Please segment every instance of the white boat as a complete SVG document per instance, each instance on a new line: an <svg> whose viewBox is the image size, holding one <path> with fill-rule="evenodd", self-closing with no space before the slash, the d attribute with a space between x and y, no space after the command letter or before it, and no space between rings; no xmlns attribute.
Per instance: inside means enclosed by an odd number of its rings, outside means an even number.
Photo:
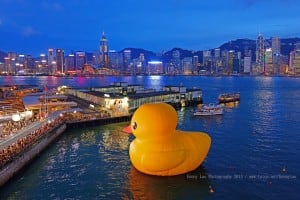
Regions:
<svg viewBox="0 0 300 200"><path fill-rule="evenodd" d="M223 106L219 105L215 105L211 103L212 104L206 105L201 106L203 107L196 109L198 110L193 111L193 115L196 116L205 116L218 115L222 115L223 113Z"/></svg>

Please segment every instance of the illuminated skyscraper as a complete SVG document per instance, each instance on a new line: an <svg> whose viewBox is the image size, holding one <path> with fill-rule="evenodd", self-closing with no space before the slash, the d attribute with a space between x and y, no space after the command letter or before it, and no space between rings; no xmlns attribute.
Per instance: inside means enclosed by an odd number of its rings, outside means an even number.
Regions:
<svg viewBox="0 0 300 200"><path fill-rule="evenodd" d="M56 49L56 62L57 70L61 72L61 73L65 73L64 64L64 50L60 49Z"/></svg>
<svg viewBox="0 0 300 200"><path fill-rule="evenodd" d="M75 53L77 54L76 55L75 62L76 70L82 71L83 69L83 67L86 62L86 56L85 52L79 51Z"/></svg>
<svg viewBox="0 0 300 200"><path fill-rule="evenodd" d="M124 55L123 56L124 61L123 59L123 64L124 68L120 71L126 71L131 61L131 50L129 49L125 49L123 52Z"/></svg>
<svg viewBox="0 0 300 200"><path fill-rule="evenodd" d="M290 64L289 62L290 69L289 69L292 74L296 74L299 75L300 73L300 43L296 43L295 46L295 50L291 52L290 53Z"/></svg>
<svg viewBox="0 0 300 200"><path fill-rule="evenodd" d="M8 52L8 56L6 57L5 62L8 75L9 74L15 74L16 72L17 55L17 53L15 52Z"/></svg>
<svg viewBox="0 0 300 200"><path fill-rule="evenodd" d="M34 61L31 55L26 55L25 60L25 69L29 70L30 71L34 72L35 68L34 70Z"/></svg>
<svg viewBox="0 0 300 200"><path fill-rule="evenodd" d="M103 31L102 36L100 42L100 63L101 67L102 67L108 68L109 64L108 66L109 61L108 54L108 41L104 34L104 33Z"/></svg>
<svg viewBox="0 0 300 200"><path fill-rule="evenodd" d="M279 38L277 37L272 37L272 51L273 55L272 56L274 72L275 74L279 73L280 69L279 71L279 66L281 51L281 43Z"/></svg>
<svg viewBox="0 0 300 200"><path fill-rule="evenodd" d="M75 63L75 58L74 54L68 54L70 55L66 56L65 60L65 64L66 72L68 73L72 73L70 72L74 73L76 72Z"/></svg>
<svg viewBox="0 0 300 200"><path fill-rule="evenodd" d="M272 37L272 50L274 54L280 54L281 52L281 45L280 38L276 37Z"/></svg>
<svg viewBox="0 0 300 200"><path fill-rule="evenodd" d="M181 65L180 52L179 50L174 50L172 53L172 63L174 66L174 72L177 73L182 73L183 69L182 71Z"/></svg>
<svg viewBox="0 0 300 200"><path fill-rule="evenodd" d="M183 73L186 75L191 75L193 71L193 58L191 57L186 57L182 59Z"/></svg>
<svg viewBox="0 0 300 200"><path fill-rule="evenodd" d="M54 61L54 49L50 48L48 50L48 66L50 67L51 66L53 61Z"/></svg>
<svg viewBox="0 0 300 200"><path fill-rule="evenodd" d="M264 70L264 40L262 34L259 34L259 35L256 41L256 62L258 69L259 72L264 72L265 68Z"/></svg>
<svg viewBox="0 0 300 200"><path fill-rule="evenodd" d="M193 70L197 70L198 71L199 57L195 55L194 57L193 55Z"/></svg>
<svg viewBox="0 0 300 200"><path fill-rule="evenodd" d="M271 48L267 48L265 51L265 60L264 58L265 62L265 70L264 72L268 74L274 74L275 72L274 73L273 58L273 52Z"/></svg>

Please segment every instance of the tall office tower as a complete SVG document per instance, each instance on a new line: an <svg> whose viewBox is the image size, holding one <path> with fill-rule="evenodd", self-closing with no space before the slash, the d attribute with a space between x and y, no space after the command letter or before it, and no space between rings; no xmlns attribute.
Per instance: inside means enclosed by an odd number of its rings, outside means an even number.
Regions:
<svg viewBox="0 0 300 200"><path fill-rule="evenodd" d="M236 54L234 50L230 50L228 53L228 65L227 72L228 74L232 74L233 72L234 64L236 65L236 63L234 63L235 58L236 58Z"/></svg>
<svg viewBox="0 0 300 200"><path fill-rule="evenodd" d="M65 73L64 64L64 50L60 49L56 49L56 62L57 70L61 72L61 73Z"/></svg>
<svg viewBox="0 0 300 200"><path fill-rule="evenodd" d="M294 74L299 75L300 73L300 49L295 49L294 51L290 52L290 65L289 63L290 68L289 71Z"/></svg>
<svg viewBox="0 0 300 200"><path fill-rule="evenodd" d="M280 60L281 52L281 43L279 38L277 37L272 37L271 42L272 40L272 47L273 59L272 57L273 62L274 74L278 74L280 70L279 64Z"/></svg>
<svg viewBox="0 0 300 200"><path fill-rule="evenodd" d="M75 64L75 55L73 54L69 54L69 55L65 57L65 66L66 72L70 74L73 73L73 74L77 72L74 71L76 71Z"/></svg>
<svg viewBox="0 0 300 200"><path fill-rule="evenodd" d="M174 72L177 73L181 73L183 71L181 67L180 56L180 51L178 50L174 50L172 53L172 62L174 65Z"/></svg>
<svg viewBox="0 0 300 200"><path fill-rule="evenodd" d="M47 73L45 74L49 73L49 71L47 67L47 59L45 54L40 54L40 57L38 63L38 69L37 67L38 72L43 73Z"/></svg>
<svg viewBox="0 0 300 200"><path fill-rule="evenodd" d="M203 52L203 63L206 67L207 66L209 61L211 61L211 51L210 50L206 50L204 51Z"/></svg>
<svg viewBox="0 0 300 200"><path fill-rule="evenodd" d="M53 65L52 64L54 60L54 49L50 48L48 50L48 65L49 67Z"/></svg>
<svg viewBox="0 0 300 200"><path fill-rule="evenodd" d="M274 74L275 72L274 73L273 58L273 52L271 48L267 48L265 51L265 57L264 61L265 61L264 67L265 65L265 70L264 72L268 74Z"/></svg>
<svg viewBox="0 0 300 200"><path fill-rule="evenodd" d="M149 60L148 65L146 68L146 73L150 75L150 74L153 75L159 75L164 73L163 68L163 63L160 61L150 61Z"/></svg>
<svg viewBox="0 0 300 200"><path fill-rule="evenodd" d="M5 71L5 67L4 63L0 62L0 71L1 75L3 73L5 73L6 69Z"/></svg>
<svg viewBox="0 0 300 200"><path fill-rule="evenodd" d="M6 57L9 59L5 59L6 67L8 75L9 74L15 74L17 72L16 69L17 57L17 53L15 52L8 52L8 56Z"/></svg>
<svg viewBox="0 0 300 200"><path fill-rule="evenodd" d="M11 61L9 57L4 57L4 68L3 72L6 74L10 74L10 71L12 71L11 66Z"/></svg>
<svg viewBox="0 0 300 200"><path fill-rule="evenodd" d="M193 56L193 70L197 70L198 71L199 57L197 56Z"/></svg>
<svg viewBox="0 0 300 200"><path fill-rule="evenodd" d="M217 49L214 49L214 57L215 59L219 59L221 55L221 51L218 47Z"/></svg>
<svg viewBox="0 0 300 200"><path fill-rule="evenodd" d="M272 37L271 42L272 40L272 45L271 49L272 47L272 52L275 54L281 54L281 43L280 38L276 37Z"/></svg>
<svg viewBox="0 0 300 200"><path fill-rule="evenodd" d="M193 58L191 57L186 57L182 59L183 73L186 75L191 75L193 71Z"/></svg>
<svg viewBox="0 0 300 200"><path fill-rule="evenodd" d="M300 42L296 42L298 43L295 43L295 49L293 50L300 50Z"/></svg>
<svg viewBox="0 0 300 200"><path fill-rule="evenodd" d="M227 71L228 67L229 54L228 50L224 50L221 52L221 56L222 64L220 68L220 72L225 73Z"/></svg>
<svg viewBox="0 0 300 200"><path fill-rule="evenodd" d="M26 69L31 72L35 72L34 65L34 61L31 55L27 55L25 59L25 69Z"/></svg>
<svg viewBox="0 0 300 200"><path fill-rule="evenodd" d="M100 53L98 51L94 51L96 52L93 52L92 58L93 56L93 60L92 64L98 67L100 66Z"/></svg>
<svg viewBox="0 0 300 200"><path fill-rule="evenodd" d="M264 40L262 34L259 34L259 35L256 41L256 63L258 68L258 72L265 72L264 65Z"/></svg>
<svg viewBox="0 0 300 200"><path fill-rule="evenodd" d="M138 61L137 70L138 73L144 73L145 70L147 65L145 58L145 57L144 53L140 53Z"/></svg>
<svg viewBox="0 0 300 200"><path fill-rule="evenodd" d="M109 50L109 56L110 68L114 69L119 70L122 68L123 64L123 54L118 52L114 50Z"/></svg>
<svg viewBox="0 0 300 200"><path fill-rule="evenodd" d="M83 69L83 67L86 62L86 57L85 52L79 51L78 51L74 54L76 55L75 58L75 67L77 71L82 71Z"/></svg>
<svg viewBox="0 0 300 200"><path fill-rule="evenodd" d="M124 58L123 63L123 69L120 70L122 71L126 71L126 70L128 67L131 61L131 50L127 49L126 48L123 52L123 60Z"/></svg>
<svg viewBox="0 0 300 200"><path fill-rule="evenodd" d="M17 64L17 71L22 70L24 70L25 66L25 60L26 62L25 57L25 55L19 54L21 55L18 55L17 61L16 66Z"/></svg>
<svg viewBox="0 0 300 200"><path fill-rule="evenodd" d="M245 56L244 59L244 68L243 72L249 74L250 74L251 70L251 57L249 56Z"/></svg>
<svg viewBox="0 0 300 200"><path fill-rule="evenodd" d="M104 34L104 33L103 31L102 36L100 42L100 63L101 67L103 67L108 68L109 66L108 49L108 41Z"/></svg>

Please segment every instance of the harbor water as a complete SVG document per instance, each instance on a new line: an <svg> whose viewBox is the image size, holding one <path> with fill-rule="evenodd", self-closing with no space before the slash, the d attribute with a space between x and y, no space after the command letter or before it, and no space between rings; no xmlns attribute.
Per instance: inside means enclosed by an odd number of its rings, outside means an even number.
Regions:
<svg viewBox="0 0 300 200"><path fill-rule="evenodd" d="M5 76L0 78L0 85L16 84L23 85L36 84L42 86L46 84L48 88L64 85L79 87L93 87L106 86L114 82L127 82L131 84L140 84L148 88L160 89L165 85L178 85L201 88L203 92L204 103L217 103L218 94L229 92L240 92L241 99L239 103L225 107L224 115L218 116L193 116L189 107L177 111L179 119L177 129L192 131L200 131L208 133L212 139L211 148L206 159L199 168L192 172L178 176L168 177L160 177L145 175L134 169L130 162L128 153L129 145L134 137L121 131L128 123L120 123L101 126L70 128L27 167L7 184L0 189L0 199L170 199L295 199L299 199L300 167L300 78L286 77L217 77L195 76L133 76L75 77L71 78L44 76L36 77L20 77Z"/></svg>

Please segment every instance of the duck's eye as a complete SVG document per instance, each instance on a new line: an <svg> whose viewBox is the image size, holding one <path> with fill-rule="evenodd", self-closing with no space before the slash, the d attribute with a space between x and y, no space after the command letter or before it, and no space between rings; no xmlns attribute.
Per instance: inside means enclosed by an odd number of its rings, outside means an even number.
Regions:
<svg viewBox="0 0 300 200"><path fill-rule="evenodd" d="M132 128L135 130L137 127L137 123L135 122L132 123Z"/></svg>

